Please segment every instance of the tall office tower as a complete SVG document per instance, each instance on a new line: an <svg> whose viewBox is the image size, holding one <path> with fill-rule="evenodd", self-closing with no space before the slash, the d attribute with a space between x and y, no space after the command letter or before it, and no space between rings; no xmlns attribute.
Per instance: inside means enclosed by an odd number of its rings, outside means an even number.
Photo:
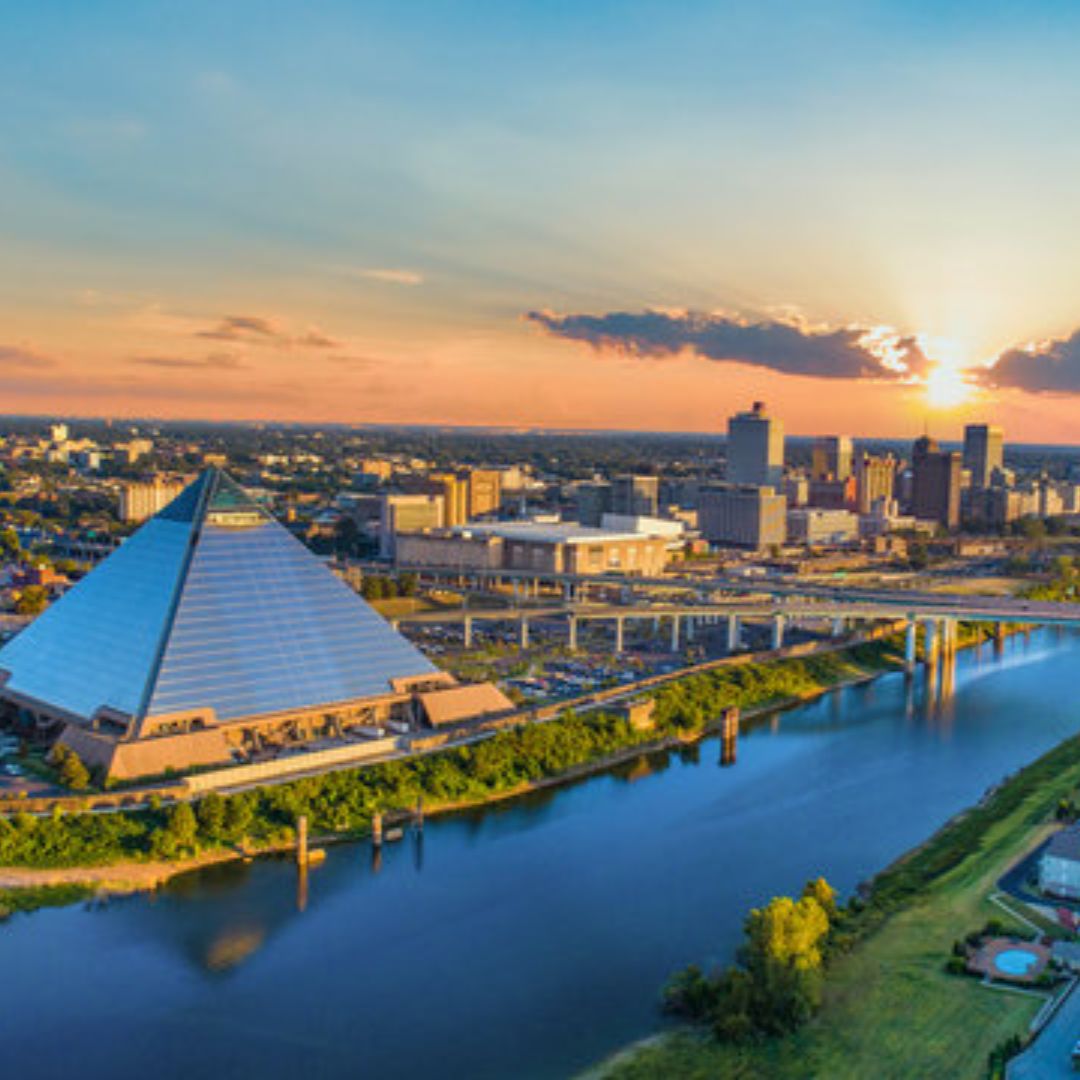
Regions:
<svg viewBox="0 0 1080 1080"><path fill-rule="evenodd" d="M469 517L468 482L454 472L437 472L429 474L428 479L443 500L443 524L449 527L464 524Z"/></svg>
<svg viewBox="0 0 1080 1080"><path fill-rule="evenodd" d="M470 469L467 474L468 490L468 516L470 520L499 509L501 501L502 485L502 473L496 469Z"/></svg>
<svg viewBox="0 0 1080 1080"><path fill-rule="evenodd" d="M913 477L912 510L917 519L935 521L951 529L959 525L962 460L960 453L941 451L936 440L924 435L915 442L913 449Z"/></svg>
<svg viewBox="0 0 1080 1080"><path fill-rule="evenodd" d="M611 509L613 514L638 517L657 516L659 504L659 479L654 476L641 476L627 475L614 478L611 489Z"/></svg>
<svg viewBox="0 0 1080 1080"><path fill-rule="evenodd" d="M612 485L604 481L579 483L575 490L575 516L579 524L589 527L600 527L604 514L612 511L613 500Z"/></svg>
<svg viewBox="0 0 1080 1080"><path fill-rule="evenodd" d="M882 457L861 453L855 458L855 472L857 495L857 509L860 514L869 514L875 502L880 499L891 500L894 496L894 489L897 466L897 462L891 454Z"/></svg>
<svg viewBox="0 0 1080 1080"><path fill-rule="evenodd" d="M169 480L156 476L152 481L145 483L126 483L120 488L118 514L121 521L128 523L138 523L151 518L176 498L186 485L183 480Z"/></svg>
<svg viewBox="0 0 1080 1080"><path fill-rule="evenodd" d="M979 424L966 426L964 436L963 467L970 471L972 488L985 488L991 486L995 472L1003 469L1003 430L998 426Z"/></svg>
<svg viewBox="0 0 1080 1080"><path fill-rule="evenodd" d="M787 498L770 487L761 485L741 486L726 484L716 484L702 488L699 500L699 526L702 534L710 543L758 550L785 543L787 532Z"/></svg>
<svg viewBox="0 0 1080 1080"><path fill-rule="evenodd" d="M780 487L783 479L784 451L784 433L782 421L768 416L764 402L754 402L752 411L739 413L729 419L727 446L727 481L732 484Z"/></svg>
<svg viewBox="0 0 1080 1080"><path fill-rule="evenodd" d="M812 452L812 469L811 478L816 481L846 481L852 474L852 442L849 436L823 436L816 439Z"/></svg>

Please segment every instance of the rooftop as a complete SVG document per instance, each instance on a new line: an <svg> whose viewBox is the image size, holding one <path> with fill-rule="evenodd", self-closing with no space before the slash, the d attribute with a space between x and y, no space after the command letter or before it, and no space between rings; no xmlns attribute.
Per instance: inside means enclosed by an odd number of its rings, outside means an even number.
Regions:
<svg viewBox="0 0 1080 1080"><path fill-rule="evenodd" d="M455 527L453 531L459 535L471 535L476 536L493 535L508 540L517 540L540 543L586 544L647 539L643 535L631 532L618 532L592 527L583 526L573 522L556 522L552 523L526 521L522 522L478 522Z"/></svg>

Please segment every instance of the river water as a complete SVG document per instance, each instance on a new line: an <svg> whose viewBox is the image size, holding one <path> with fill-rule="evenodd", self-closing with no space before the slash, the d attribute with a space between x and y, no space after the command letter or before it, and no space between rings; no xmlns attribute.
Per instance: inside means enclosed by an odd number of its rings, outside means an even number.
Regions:
<svg viewBox="0 0 1080 1080"><path fill-rule="evenodd" d="M687 963L730 960L746 910L821 873L846 892L916 843L999 780L1080 729L1080 637L1046 631L1010 640L999 656L989 647L960 654L953 693L943 701L896 675L840 691L759 724L740 739L737 766L721 768L716 740L514 803L428 823L423 834L388 846L377 868L366 845L338 846L310 877L304 898L293 866L284 860L225 867L180 879L159 895L41 912L0 924L0 1068L17 1077L205 1077L540 1078L568 1076L658 1027L657 992L668 972Z"/></svg>

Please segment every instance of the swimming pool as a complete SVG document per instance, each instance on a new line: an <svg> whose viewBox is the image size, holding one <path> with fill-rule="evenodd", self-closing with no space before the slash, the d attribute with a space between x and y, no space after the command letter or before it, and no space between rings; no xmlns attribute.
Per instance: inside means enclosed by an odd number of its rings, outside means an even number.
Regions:
<svg viewBox="0 0 1080 1080"><path fill-rule="evenodd" d="M1003 974L1013 977L1028 975L1040 962L1040 957L1036 952L1022 948L1009 948L998 953L993 960L993 966Z"/></svg>

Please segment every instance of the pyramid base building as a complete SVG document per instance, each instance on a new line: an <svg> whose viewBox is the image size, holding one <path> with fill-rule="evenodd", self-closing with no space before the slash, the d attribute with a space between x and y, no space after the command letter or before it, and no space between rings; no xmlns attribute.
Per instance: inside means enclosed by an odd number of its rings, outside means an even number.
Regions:
<svg viewBox="0 0 1080 1080"><path fill-rule="evenodd" d="M513 704L492 684L464 688L440 671L227 476L212 468L0 651L0 704L9 722L70 747L101 777L123 780L241 762L265 762L314 748L392 744L393 738L450 715L457 721L510 711Z"/></svg>

